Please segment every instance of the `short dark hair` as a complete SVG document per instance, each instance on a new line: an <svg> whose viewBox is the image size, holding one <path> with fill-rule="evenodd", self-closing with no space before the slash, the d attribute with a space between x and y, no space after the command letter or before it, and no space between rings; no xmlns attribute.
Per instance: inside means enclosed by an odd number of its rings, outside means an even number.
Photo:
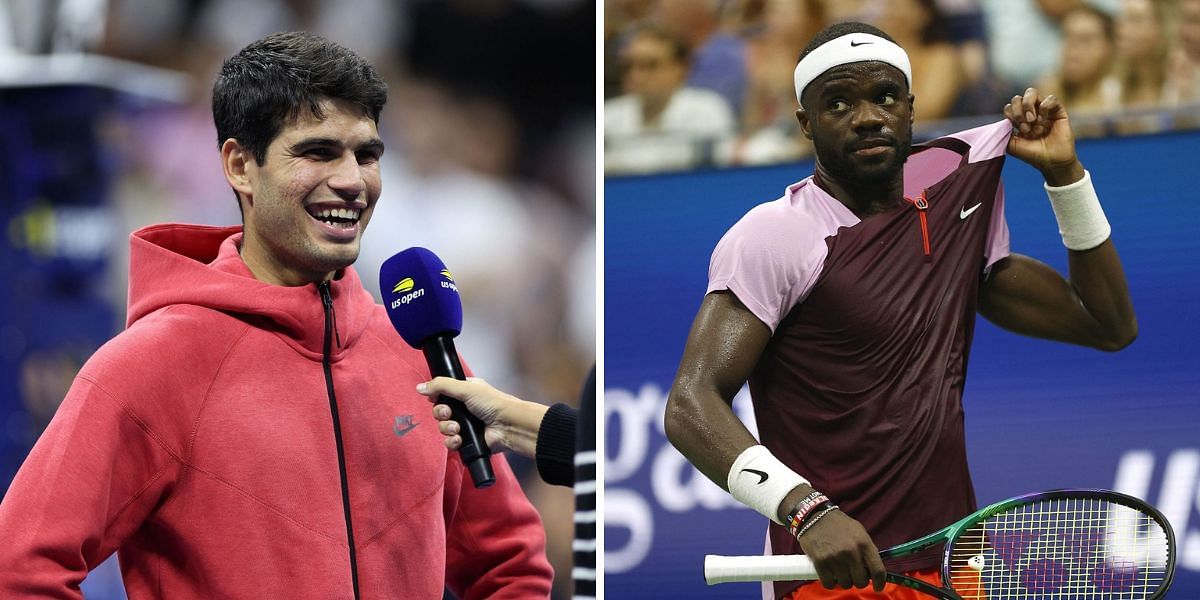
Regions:
<svg viewBox="0 0 1200 600"><path fill-rule="evenodd" d="M671 55L676 61L685 65L690 61L690 50L684 40L677 34L659 25L651 23L647 23L639 26L631 32L627 39L627 43L640 36L647 36L659 40L667 45Z"/></svg>
<svg viewBox="0 0 1200 600"><path fill-rule="evenodd" d="M224 62L214 84L212 106L219 146L231 137L251 152L259 166L264 163L268 147L286 123L296 119L305 108L318 119L323 118L319 103L326 99L341 99L357 105L377 124L387 96L387 87L373 66L355 52L310 32L274 33L250 44Z"/></svg>
<svg viewBox="0 0 1200 600"><path fill-rule="evenodd" d="M895 43L893 38L881 30L868 24L860 22L849 21L836 23L827 27L818 33L814 37L802 51L797 61L798 62L804 58L815 49L828 42L844 35L858 33L874 35Z"/></svg>
<svg viewBox="0 0 1200 600"><path fill-rule="evenodd" d="M1115 37L1115 21L1112 15L1089 4L1083 4L1067 11L1063 16L1062 21L1065 21L1067 17L1076 13L1080 13L1093 16L1101 22L1105 38L1111 42Z"/></svg>

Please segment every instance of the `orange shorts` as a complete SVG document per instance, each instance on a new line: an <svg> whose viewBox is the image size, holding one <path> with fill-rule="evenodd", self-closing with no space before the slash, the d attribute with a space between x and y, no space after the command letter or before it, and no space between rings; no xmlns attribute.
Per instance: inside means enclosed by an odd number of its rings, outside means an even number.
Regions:
<svg viewBox="0 0 1200 600"><path fill-rule="evenodd" d="M798 588L785 598L789 600L930 600L930 597L914 589L893 583L887 583L882 593L875 593L872 588L860 589L826 589L818 582L811 582ZM939 569L932 570L907 572L906 576L926 582L938 587L943 587ZM954 576L957 594L968 600L987 600L979 588L965 589L957 571Z"/></svg>

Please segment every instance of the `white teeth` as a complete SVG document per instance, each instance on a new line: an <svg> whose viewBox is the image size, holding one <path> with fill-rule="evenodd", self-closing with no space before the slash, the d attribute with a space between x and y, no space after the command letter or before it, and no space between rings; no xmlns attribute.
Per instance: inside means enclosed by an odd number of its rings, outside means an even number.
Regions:
<svg viewBox="0 0 1200 600"><path fill-rule="evenodd" d="M361 211L356 209L324 209L316 212L315 217L319 219L324 219L337 218L357 221L360 217Z"/></svg>

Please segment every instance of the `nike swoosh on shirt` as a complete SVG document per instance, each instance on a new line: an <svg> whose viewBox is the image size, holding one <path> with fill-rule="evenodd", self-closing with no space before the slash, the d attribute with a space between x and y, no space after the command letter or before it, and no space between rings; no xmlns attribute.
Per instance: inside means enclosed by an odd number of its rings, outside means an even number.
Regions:
<svg viewBox="0 0 1200 600"><path fill-rule="evenodd" d="M394 432L397 436L402 437L414 429L419 424L414 421L413 415L395 416L394 425Z"/></svg>
<svg viewBox="0 0 1200 600"><path fill-rule="evenodd" d="M768 478L768 474L762 471L751 469L742 469L742 472L747 472L755 474L759 476L760 480L758 484L764 483Z"/></svg>
<svg viewBox="0 0 1200 600"><path fill-rule="evenodd" d="M968 217L980 207L982 203L980 202L970 208L965 208L960 209L960 220L964 220Z"/></svg>

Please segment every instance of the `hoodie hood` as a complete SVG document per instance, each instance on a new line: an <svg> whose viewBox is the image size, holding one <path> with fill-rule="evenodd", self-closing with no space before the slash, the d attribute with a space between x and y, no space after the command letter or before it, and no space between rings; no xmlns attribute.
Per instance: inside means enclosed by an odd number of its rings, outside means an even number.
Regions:
<svg viewBox="0 0 1200 600"><path fill-rule="evenodd" d="M226 313L243 320L255 327L273 332L301 353L314 360L321 360L324 340L324 306L316 283L293 287L268 284L255 278L238 253L243 235L241 226L219 227L176 224L161 224L143 228L131 234L129 289L127 327L161 309L175 305L194 305ZM346 267L329 282L339 343L331 344L331 361L337 361L363 333L376 306L352 267Z"/></svg>

